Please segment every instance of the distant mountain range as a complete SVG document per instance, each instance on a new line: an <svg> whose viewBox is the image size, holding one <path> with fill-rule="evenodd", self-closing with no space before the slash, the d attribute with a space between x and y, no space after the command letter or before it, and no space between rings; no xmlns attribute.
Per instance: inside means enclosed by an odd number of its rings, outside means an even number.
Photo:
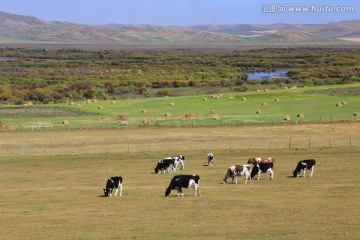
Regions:
<svg viewBox="0 0 360 240"><path fill-rule="evenodd" d="M360 20L352 21L346 21L324 24L286 24L282 23L265 25L255 24L211 25L200 25L184 27L172 26L128 25L116 24L100 25L90 25L56 21L52 22L44 21L34 17L28 16L21 16L0 11L0 43L11 43L18 42L30 43L34 42L59 43L119 43L138 42L161 43L181 43L194 42L205 43L209 42L230 43L259 44L279 44L284 43L288 44L295 43L300 44L323 43L330 44L355 43L360 43Z"/></svg>

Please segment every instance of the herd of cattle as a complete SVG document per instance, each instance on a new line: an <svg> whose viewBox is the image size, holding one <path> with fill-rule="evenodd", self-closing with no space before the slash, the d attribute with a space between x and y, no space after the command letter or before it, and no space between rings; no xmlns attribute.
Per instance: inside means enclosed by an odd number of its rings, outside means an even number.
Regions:
<svg viewBox="0 0 360 240"><path fill-rule="evenodd" d="M227 170L226 174L223 180L223 184L227 183L227 179L231 178L233 183L237 183L237 176L245 176L245 185L248 180L252 181L257 174L257 180L260 180L260 173L269 173L271 181L274 176L274 167L275 159L270 157L268 158L258 158L250 158L247 163L248 164L230 166ZM194 196L200 195L200 189L199 185L200 177L199 175L177 175L172 178L168 187L165 192L165 196L169 196L172 190L177 190L179 195L183 196L182 188L194 188L195 192ZM175 173L178 169L184 170L185 166L185 157L181 155L179 156L168 157L158 161L158 162L155 168L155 173ZM108 179L106 183L106 188L103 189L105 197L111 197L114 189L116 189L114 196L116 196L119 190L119 195L122 196L122 188L123 178L120 176L115 176ZM304 178L306 170L311 170L309 177L312 177L316 162L313 158L308 160L303 160L299 161L293 173L293 177L298 177L302 171ZM214 162L214 154L210 153L207 156L208 166L213 166Z"/></svg>

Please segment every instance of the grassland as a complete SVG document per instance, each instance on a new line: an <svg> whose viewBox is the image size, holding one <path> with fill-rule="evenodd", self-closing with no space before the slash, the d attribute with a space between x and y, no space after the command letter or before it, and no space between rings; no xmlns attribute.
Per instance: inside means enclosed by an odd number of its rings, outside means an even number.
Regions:
<svg viewBox="0 0 360 240"><path fill-rule="evenodd" d="M76 102L71 106L67 104L57 104L35 105L24 110L14 106L2 106L0 121L10 126L52 126L61 125L64 119L68 119L71 126L78 126L82 124L111 123L118 123L116 118L120 115L126 115L130 123L139 124L146 118L153 124L167 124L179 121L186 113L193 112L197 119L210 125L214 122L211 117L210 111L214 111L221 121L260 122L268 123L282 121L285 116L290 116L293 122L297 121L314 122L336 120L345 120L358 119L352 116L353 112L359 112L360 100L358 96L360 87L359 83L350 85L314 87L291 89L281 89L257 92L253 91L241 93L225 93L219 98L212 98L213 95L221 94L221 92L206 95L141 99L130 99L120 100L115 103L108 101L99 101L95 103ZM341 107L336 107L336 103L347 102ZM296 117L300 112L305 115L301 119ZM164 116L167 112L172 113L171 117ZM275 98L279 98L280 102L274 102ZM257 110L261 110L262 114L257 114ZM268 105L262 106L263 101ZM145 108L145 113L141 112ZM245 96L246 101L242 100ZM100 106L104 109L99 110Z"/></svg>
<svg viewBox="0 0 360 240"><path fill-rule="evenodd" d="M0 239L241 239L358 239L360 235L359 226L359 164L348 164L358 156L359 148L316 148L312 149L292 150L279 149L273 150L240 150L217 152L214 167L206 167L206 151L182 151L186 156L185 174L200 174L202 196L193 198L193 190L185 189L185 197L177 197L174 191L169 198L164 198L164 192L173 174L152 174L157 160L166 154L144 155L140 153L126 154L80 154L68 156L1 157L0 173L2 177L0 181L1 196L0 200L1 220ZM270 181L268 175L263 174L261 180L244 185L243 179L239 179L239 184L222 184L222 179L229 165L245 163L247 158L255 154L261 156L274 156L277 160L274 180ZM124 192L123 197L102 198L102 191L107 177L120 174L124 177ZM301 178L295 179L290 176L298 160L312 157L317 160L314 176L310 178Z"/></svg>
<svg viewBox="0 0 360 240"><path fill-rule="evenodd" d="M39 131L29 132L7 131L0 132L0 223L0 239L329 239L358 239L360 235L359 227L359 176L360 166L356 164L360 151L359 138L360 124L358 120L316 124L305 121L346 116L350 119L352 112L359 111L359 96L349 88L359 89L359 85L324 87L226 94L216 100L207 95L184 97L126 100L118 101L114 104L108 102L86 103L82 102L79 108L66 104L54 105L52 110L48 105L38 105L28 108L3 107L5 112L0 121L11 126L36 124L53 125L59 124L65 118L70 119L70 124L82 124L98 122L113 122L120 113L128 115L130 121L139 122L145 118L155 121L175 121L188 112L193 112L201 119L209 119L209 110L214 110L221 118L236 120L279 119L286 114L292 117L301 111L305 115L303 123L274 125L206 126L166 128L122 128L75 131ZM173 174L154 174L153 170L157 161L166 156L180 154L186 155L184 174L200 174L202 196L194 198L192 189L184 189L185 197L177 197L174 191L169 198L164 197L164 192ZM222 180L228 167L235 164L244 164L250 156L271 156L276 158L275 178L271 182L268 175L263 174L262 179L245 185L242 178L238 179L239 184L222 184ZM121 174L124 178L124 197L102 198L102 190L108 177ZM317 160L314 177L293 179L291 174L299 160L313 158ZM348 141L349 136L353 136L353 147L345 147L348 143L330 146L318 145L307 146L307 138L326 142L331 139ZM206 167L206 155L210 150L215 154L215 167ZM263 101L268 103L261 117L255 113ZM172 112L173 118L168 120L162 115L166 112ZM293 148L288 147L288 138L293 138ZM335 107L335 103L347 101L342 107ZM11 109L20 109L20 112L10 113ZM272 100L277 97L281 99L278 103ZM305 144L298 144L297 139L301 139ZM141 113L141 109L147 109L147 113ZM25 146L25 152L21 152L21 146ZM268 145L272 138L272 148ZM98 109L101 104L105 110Z"/></svg>

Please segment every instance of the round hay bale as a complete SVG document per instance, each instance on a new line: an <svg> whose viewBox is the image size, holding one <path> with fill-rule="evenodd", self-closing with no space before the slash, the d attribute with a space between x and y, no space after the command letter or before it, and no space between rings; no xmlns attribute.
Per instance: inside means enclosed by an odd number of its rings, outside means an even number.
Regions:
<svg viewBox="0 0 360 240"><path fill-rule="evenodd" d="M99 106L98 109L100 110L104 110L104 107L103 106Z"/></svg>
<svg viewBox="0 0 360 240"><path fill-rule="evenodd" d="M151 122L147 119L143 119L142 123L145 124L149 124Z"/></svg>
<svg viewBox="0 0 360 240"><path fill-rule="evenodd" d="M268 104L266 102L262 102L262 106L266 106Z"/></svg>
<svg viewBox="0 0 360 240"><path fill-rule="evenodd" d="M33 106L33 103L31 102L27 102L27 106Z"/></svg>
<svg viewBox="0 0 360 240"><path fill-rule="evenodd" d="M113 100L112 99L111 104L115 104L116 102L117 101Z"/></svg>
<svg viewBox="0 0 360 240"><path fill-rule="evenodd" d="M287 85L286 87L285 85L284 89L288 89Z"/></svg>
<svg viewBox="0 0 360 240"><path fill-rule="evenodd" d="M24 107L28 107L28 105L26 104L21 105Z"/></svg>
<svg viewBox="0 0 360 240"><path fill-rule="evenodd" d="M123 114L119 114L121 115L117 116L117 120L122 121L128 121L128 119L127 115Z"/></svg>
<svg viewBox="0 0 360 240"><path fill-rule="evenodd" d="M91 99L87 99L86 102L87 103L89 104L93 102L92 101Z"/></svg>
<svg viewBox="0 0 360 240"><path fill-rule="evenodd" d="M172 114L170 112L166 112L165 115L165 117L172 117Z"/></svg>
<svg viewBox="0 0 360 240"><path fill-rule="evenodd" d="M292 86L290 89L295 90L293 89L297 89L297 86Z"/></svg>
<svg viewBox="0 0 360 240"><path fill-rule="evenodd" d="M341 103L337 103L336 106L337 107L342 107L342 104Z"/></svg>
<svg viewBox="0 0 360 240"><path fill-rule="evenodd" d="M95 99L93 99L93 102L95 103L99 102Z"/></svg>
<svg viewBox="0 0 360 240"><path fill-rule="evenodd" d="M348 103L346 101L342 101L342 105L346 105Z"/></svg>
<svg viewBox="0 0 360 240"><path fill-rule="evenodd" d="M220 97L221 97L224 95L222 94L217 95Z"/></svg>
<svg viewBox="0 0 360 240"><path fill-rule="evenodd" d="M171 102L173 103L170 103L170 106L175 106L175 103Z"/></svg>
<svg viewBox="0 0 360 240"><path fill-rule="evenodd" d="M270 91L268 89L264 89L264 92Z"/></svg>
<svg viewBox="0 0 360 240"><path fill-rule="evenodd" d="M233 100L234 98L235 97L231 96L230 95L229 100Z"/></svg>
<svg viewBox="0 0 360 240"><path fill-rule="evenodd" d="M248 99L246 97L242 97L242 101L246 101Z"/></svg>
<svg viewBox="0 0 360 240"><path fill-rule="evenodd" d="M214 115L213 114L211 118L213 119L211 120L219 120L221 118L217 115L215 114Z"/></svg>
<svg viewBox="0 0 360 240"><path fill-rule="evenodd" d="M275 98L274 100L275 102L279 102L280 100L280 98Z"/></svg>
<svg viewBox="0 0 360 240"><path fill-rule="evenodd" d="M288 121L292 120L291 119L291 117L289 116L285 116L284 115L283 120Z"/></svg>
<svg viewBox="0 0 360 240"><path fill-rule="evenodd" d="M81 105L79 104L74 105L77 107L81 107Z"/></svg>
<svg viewBox="0 0 360 240"><path fill-rule="evenodd" d="M300 113L296 115L298 116L296 117L303 118L304 118L304 114Z"/></svg>
<svg viewBox="0 0 360 240"><path fill-rule="evenodd" d="M147 110L146 109L142 109L141 112L142 113L147 113Z"/></svg>
<svg viewBox="0 0 360 240"><path fill-rule="evenodd" d="M198 117L194 114L195 113L190 112L186 114L185 114L182 119L194 119Z"/></svg>
<svg viewBox="0 0 360 240"><path fill-rule="evenodd" d="M256 114L262 114L262 111L261 110L257 110Z"/></svg>
<svg viewBox="0 0 360 240"><path fill-rule="evenodd" d="M212 95L211 98L215 98L214 99L218 97L216 95Z"/></svg>
<svg viewBox="0 0 360 240"><path fill-rule="evenodd" d="M68 125L69 124L69 120L63 120L63 124Z"/></svg>
<svg viewBox="0 0 360 240"><path fill-rule="evenodd" d="M207 98L203 98L203 101L208 101L208 99Z"/></svg>
<svg viewBox="0 0 360 240"><path fill-rule="evenodd" d="M258 90L257 88L256 92L260 92L259 88Z"/></svg>
<svg viewBox="0 0 360 240"><path fill-rule="evenodd" d="M354 111L353 116L360 116L360 112L355 112Z"/></svg>
<svg viewBox="0 0 360 240"><path fill-rule="evenodd" d="M216 111L215 110L211 110L210 112L209 110L209 114L216 114Z"/></svg>
<svg viewBox="0 0 360 240"><path fill-rule="evenodd" d="M69 105L75 105L75 103L74 102L70 102Z"/></svg>

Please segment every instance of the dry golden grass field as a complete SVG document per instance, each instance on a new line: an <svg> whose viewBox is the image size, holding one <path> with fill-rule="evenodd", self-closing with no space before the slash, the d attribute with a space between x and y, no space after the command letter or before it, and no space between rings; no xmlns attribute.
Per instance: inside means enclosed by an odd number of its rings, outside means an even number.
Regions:
<svg viewBox="0 0 360 240"><path fill-rule="evenodd" d="M44 132L0 133L0 239L303 239L360 239L359 171L359 122L340 124L311 124L303 125L222 127L184 128L150 128L142 129ZM193 197L194 189L184 189L185 197L177 197L175 191L168 197L164 197L165 190L174 174L153 174L157 161L164 157L181 154L186 155L185 168L180 174L200 174L201 197ZM244 164L250 156L270 156L276 158L274 181L269 179L269 174L262 174L261 179L244 184L244 178L238 176L238 184L221 184L228 167L235 164ZM123 197L102 197L107 177L119 175L124 177ZM313 178L292 178L292 173L298 161L310 158L317 159ZM314 138L313 146L297 145L287 148L288 138ZM284 139L284 145L280 140L271 147L262 146L255 141L263 138ZM317 146L316 138L335 139L332 146ZM214 167L207 167L206 156L209 150L215 154ZM346 146L347 143L337 145L336 140L348 138L352 135L353 147ZM196 143L189 148L189 144L169 145L175 141ZM211 139L227 143L222 147L215 142L208 143ZM252 149L243 140L254 140ZM132 149L116 149L130 144ZM228 147L228 139L235 141ZM62 146L70 146L65 153ZM61 151L53 150L60 145ZM25 146L25 151L21 151L21 146ZM83 150L82 145L88 145Z"/></svg>

